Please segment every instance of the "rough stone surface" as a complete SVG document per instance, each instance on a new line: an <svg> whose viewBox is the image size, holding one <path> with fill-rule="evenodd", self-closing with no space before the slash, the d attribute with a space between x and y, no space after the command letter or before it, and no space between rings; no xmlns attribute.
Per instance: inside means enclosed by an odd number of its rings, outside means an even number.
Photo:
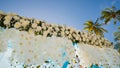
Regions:
<svg viewBox="0 0 120 68"><path fill-rule="evenodd" d="M76 57L74 56L78 55L78 59L81 61L77 63L79 64L86 67L90 66L92 64L96 64L103 65L103 68L109 67L114 68L119 68L120 64L120 55L117 51L112 48L107 48L107 47L102 48L95 46L90 45L82 43L73 45L71 41L65 38L53 37L36 36L33 34L29 34L28 32L15 30L16 29L7 29L0 33L0 40L1 40L5 41L1 43L7 44L7 48L5 45L3 52L8 51L5 49L11 49L11 55L8 57L6 58L9 58L9 62L14 66L22 65L24 64L30 66L35 64L36 65L44 65L45 61L49 60L55 64L56 66L56 67L60 68L63 66L64 66L65 62L69 61L71 64L71 65L75 66L76 65L74 61L76 61ZM51 68L55 68L55 67L51 67ZM1 45L0 47L1 49ZM2 54L1 52L0 54Z"/></svg>

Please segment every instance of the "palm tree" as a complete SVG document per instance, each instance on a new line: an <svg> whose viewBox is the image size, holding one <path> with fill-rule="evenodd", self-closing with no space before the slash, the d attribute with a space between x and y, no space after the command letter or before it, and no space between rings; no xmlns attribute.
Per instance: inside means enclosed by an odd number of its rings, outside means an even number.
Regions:
<svg viewBox="0 0 120 68"><path fill-rule="evenodd" d="M97 19L96 22L91 21L91 20L86 22L85 24L84 22L85 28L84 26L84 30L86 30L91 33L95 33L97 35L105 36L103 35L105 31L106 32L108 31L100 26L102 26L102 24L99 24L98 21L100 19Z"/></svg>
<svg viewBox="0 0 120 68"><path fill-rule="evenodd" d="M120 39L120 25L118 28L118 31L114 33L115 39L115 41L119 41Z"/></svg>
<svg viewBox="0 0 120 68"><path fill-rule="evenodd" d="M115 39L115 43L116 41L115 46L114 48L118 50L120 54L120 25L118 28L118 31L114 33Z"/></svg>
<svg viewBox="0 0 120 68"><path fill-rule="evenodd" d="M105 21L105 23L106 25L109 21L114 20L114 24L116 24L117 21L120 21L120 10L116 10L116 7L112 6L112 8L108 8L104 9L101 13L101 19Z"/></svg>

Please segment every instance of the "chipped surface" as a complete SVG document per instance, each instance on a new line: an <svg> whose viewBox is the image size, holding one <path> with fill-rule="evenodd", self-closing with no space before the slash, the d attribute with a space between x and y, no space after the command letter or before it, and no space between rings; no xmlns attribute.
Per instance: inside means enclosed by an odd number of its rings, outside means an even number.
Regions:
<svg viewBox="0 0 120 68"><path fill-rule="evenodd" d="M73 43L69 40L65 38L53 37L36 36L32 34L30 34L24 31L20 31L13 29L7 29L0 33L0 39L5 41L0 43L8 45L4 48L3 52L0 53L0 56L2 56L4 52L9 52L5 49L12 49L11 51L11 55L9 56L9 60L6 61L8 61L14 66L22 65L26 65L30 66L35 64L36 65L41 65L41 67L44 67L46 65L56 65L56 67L60 68L66 66L71 66L75 67L75 66L79 67L79 64L83 66L87 67L93 64L99 64L104 66L102 67L114 67L119 68L120 64L120 54L115 50L111 48L101 48L96 46L92 46L87 44L82 43L78 44L71 44ZM52 62L49 64L44 62L47 60L51 60L48 62ZM76 58L76 55L78 55L78 58ZM77 61L79 58L80 62ZM67 63L70 62L70 65ZM1 62L4 60L0 61ZM50 67L53 68L55 67ZM14 35L13 33L14 31ZM5 57L4 55L3 57ZM6 41L8 42L5 42ZM52 64L53 63L55 64Z"/></svg>

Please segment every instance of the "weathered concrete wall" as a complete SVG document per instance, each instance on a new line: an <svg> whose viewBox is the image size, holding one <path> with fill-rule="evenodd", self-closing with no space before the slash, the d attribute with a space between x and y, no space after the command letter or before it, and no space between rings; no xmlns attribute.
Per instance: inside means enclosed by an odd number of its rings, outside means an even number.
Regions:
<svg viewBox="0 0 120 68"><path fill-rule="evenodd" d="M18 66L18 68L20 68L25 67L22 65L27 65L28 68L32 67L37 67L41 66L43 68L45 68L43 66L53 66L53 65L55 66L50 68L66 68L66 66L75 68L79 68L79 65L81 65L85 67L88 67L93 64L97 64L103 68L111 67L112 68L119 68L120 66L120 54L115 50L114 50L112 45L108 40L103 38L104 37L97 36L93 34L88 33L79 31L80 30L75 30L74 28L57 25L49 24L46 23L38 20L25 18L21 17L17 15L10 14L0 13L0 26L3 28L0 28L0 56L6 54L10 53L9 57L6 58L2 60L0 60L0 67L2 64L2 67L5 60L5 59L9 58L10 63L7 64L12 64L13 68L14 66Z"/></svg>
<svg viewBox="0 0 120 68"><path fill-rule="evenodd" d="M9 48L13 49L11 50L10 63L14 66L19 64L23 65L24 64L30 66L35 64L38 65L42 65L45 61L50 60L55 63L56 66L58 66L58 68L61 68L66 61L68 61L70 62L70 66L76 66L76 64L79 64L83 66L87 67L93 64L96 64L103 65L104 68L110 67L113 68L119 68L120 64L120 55L117 51L112 48L105 47L101 48L97 46L94 46L87 44L82 43L76 44L73 45L71 41L66 38L61 38L53 36L54 37L49 37L39 36L41 35L35 36L34 34L30 34L27 32L23 31L19 31L15 29L5 29L4 31L0 33L0 41L2 41L0 47L0 48L2 51L2 53L7 51L8 47ZM78 55L78 60L79 58L80 62L76 62L78 61L76 55Z"/></svg>

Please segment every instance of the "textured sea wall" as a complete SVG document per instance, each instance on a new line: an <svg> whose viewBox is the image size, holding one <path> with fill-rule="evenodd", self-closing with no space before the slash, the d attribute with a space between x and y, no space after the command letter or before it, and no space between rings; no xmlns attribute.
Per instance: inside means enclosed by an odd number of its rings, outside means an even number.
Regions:
<svg viewBox="0 0 120 68"><path fill-rule="evenodd" d="M0 56L4 56L0 58L0 66L3 66L5 67L7 64L4 66L3 63L1 62L5 61L1 59L8 55L8 53L10 54L6 59L8 60L8 68L15 68L13 67L20 68L26 68L24 67L33 68L31 67L38 68L45 68L46 65L46 68L78 68L83 66L84 67L90 67L91 65L95 65L104 68L110 68L108 67L115 68L120 68L120 55L117 51L113 49L113 45L106 39L100 36L98 36L94 34L83 32L82 32L71 27L62 26L58 25L48 24L42 21L41 21L34 19L25 18L18 15L12 14L0 13Z"/></svg>
<svg viewBox="0 0 120 68"><path fill-rule="evenodd" d="M48 37L56 36L57 37L65 37L72 41L72 42L79 43L86 43L88 44L97 46L102 47L112 47L111 41L110 43L107 39L104 39L106 38L100 36L96 36L96 35L91 33L87 33L82 31L77 30L71 27L69 27L53 24L49 24L43 21L40 21L36 19L32 19L19 16L19 15L14 14L10 14L2 13L1 11L0 16L0 25L1 27L11 29L9 28L14 28L21 31L26 31L33 34L38 35L40 35Z"/></svg>
<svg viewBox="0 0 120 68"><path fill-rule="evenodd" d="M101 48L97 46L94 46L87 44L82 43L74 44L69 40L66 38L53 37L35 36L34 34L30 34L27 32L23 31L19 31L15 29L7 29L0 33L0 41L3 41L1 42L0 43L1 44L0 46L1 52L5 52L9 47L11 50L11 56L9 58L10 63L12 66L13 67L19 65L27 65L29 67L33 66L31 65L38 66L43 65L44 67L45 61L51 60L49 61L53 62L55 67L50 67L53 68L61 68L67 60L68 61L70 62L69 66L75 67L79 67L75 65L77 64L80 65L87 67L93 64L96 64L103 65L104 68L110 67L113 68L119 68L120 64L120 55L117 51L112 48L108 48L108 47ZM77 59L81 60L80 61L79 63ZM75 56L78 55L78 58Z"/></svg>
<svg viewBox="0 0 120 68"><path fill-rule="evenodd" d="M4 51L8 49L6 48L11 48L12 50L11 56L10 59L12 65L13 65L14 67L16 62L22 65L22 64L30 66L34 64L38 65L42 65L45 61L50 60L53 62L54 62L60 66L62 66L65 61L69 60L74 57L75 57L74 54L74 47L72 45L71 41L67 40L66 38L50 37L36 36L28 33L24 31L20 31L13 29L9 29L11 30L6 30L0 34L0 42L1 40L3 44L1 44L1 47L3 48L0 48L1 49ZM65 41L60 41L63 40ZM7 46L9 47L6 47Z"/></svg>

